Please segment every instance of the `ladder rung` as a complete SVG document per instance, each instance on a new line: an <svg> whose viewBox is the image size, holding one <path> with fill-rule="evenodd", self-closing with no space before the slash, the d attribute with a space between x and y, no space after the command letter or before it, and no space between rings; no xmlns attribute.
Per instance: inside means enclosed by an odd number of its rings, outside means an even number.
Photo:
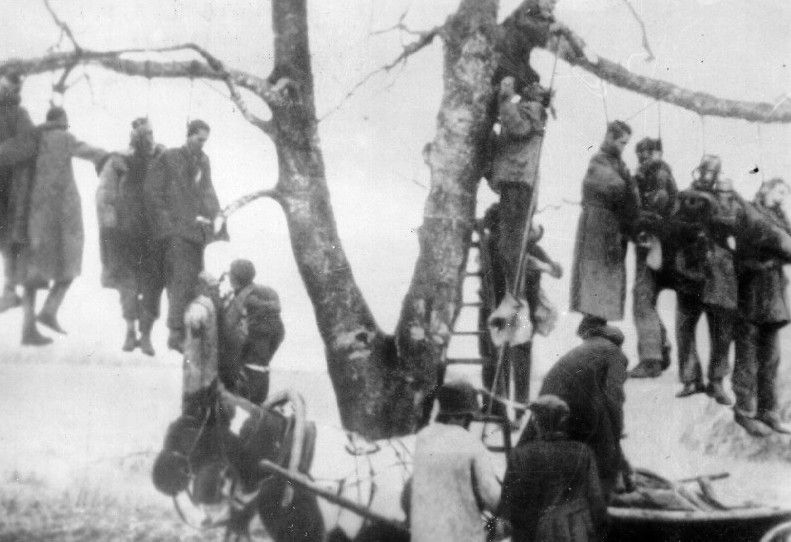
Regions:
<svg viewBox="0 0 791 542"><path fill-rule="evenodd" d="M479 301L475 302L464 302L462 303L462 307L478 307L482 306L482 303Z"/></svg>
<svg viewBox="0 0 791 542"><path fill-rule="evenodd" d="M482 335L487 332L485 331L478 330L474 331L454 331L450 334L452 335L467 336L473 336Z"/></svg>
<svg viewBox="0 0 791 542"><path fill-rule="evenodd" d="M479 277L483 274L479 271L465 271L464 276L467 277L473 276L478 277Z"/></svg>
<svg viewBox="0 0 791 542"><path fill-rule="evenodd" d="M484 361L480 358L449 358L445 360L445 364L474 365L481 365Z"/></svg>
<svg viewBox="0 0 791 542"><path fill-rule="evenodd" d="M481 247L480 246L480 242L478 241L473 241L470 243L470 247L477 248Z"/></svg>

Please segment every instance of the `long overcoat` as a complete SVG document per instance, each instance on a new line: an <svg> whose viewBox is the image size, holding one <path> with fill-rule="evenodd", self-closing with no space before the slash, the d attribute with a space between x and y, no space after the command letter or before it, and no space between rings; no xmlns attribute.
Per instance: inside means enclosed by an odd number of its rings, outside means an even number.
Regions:
<svg viewBox="0 0 791 542"><path fill-rule="evenodd" d="M24 213L27 202L32 160L35 154L35 140L34 127L27 111L18 105L17 100L0 103L0 249L5 249L14 243L22 243L25 239L25 226Z"/></svg>
<svg viewBox="0 0 791 542"><path fill-rule="evenodd" d="M109 288L128 287L136 290L139 278L137 270L147 254L153 250L152 230L144 199L144 181L152 164L165 149L159 144L150 155L139 155L131 151L124 153L114 153L106 162L101 171L96 195L97 217L99 225L100 245L100 254L102 265L102 286Z"/></svg>
<svg viewBox="0 0 791 542"><path fill-rule="evenodd" d="M783 264L791 261L791 228L780 210L768 208L757 202L755 204L745 203L745 224L739 231L735 256L738 279L738 313L740 317L758 325L785 325L791 318L785 294L787 280L783 270Z"/></svg>
<svg viewBox="0 0 791 542"><path fill-rule="evenodd" d="M592 156L582 187L582 211L578 223L571 279L570 310L599 317L607 321L623 319L626 290L626 277L625 260L629 230L639 209L639 200L635 186L625 165L616 154L603 150Z"/></svg>
<svg viewBox="0 0 791 542"><path fill-rule="evenodd" d="M73 279L80 275L84 241L81 202L75 181L71 158L77 157L99 164L106 155L105 151L82 142L69 132L64 122L47 122L39 128L40 132L34 177L27 216L27 242L20 253L17 271L19 283L34 287L45 287L49 281L64 281Z"/></svg>
<svg viewBox="0 0 791 542"><path fill-rule="evenodd" d="M535 440L516 447L510 454L503 482L501 511L506 518L510 519L513 529L512 542L588 542L596 539L596 533L600 534L606 521L606 502L600 485L595 458L587 445L564 438L549 440ZM566 523L550 533L537 533L541 517L553 509L567 509L570 517L565 517Z"/></svg>
<svg viewBox="0 0 791 542"><path fill-rule="evenodd" d="M592 330L582 344L572 349L558 360L544 378L538 395L553 394L564 400L569 406L568 436L572 439L589 445L595 455L604 493L608 496L615 485L617 476L625 462L620 443L623 427L624 384L627 376L626 369L628 362L620 347L623 341L623 334L615 328L608 326ZM536 435L529 425L520 439L519 445L535 439Z"/></svg>

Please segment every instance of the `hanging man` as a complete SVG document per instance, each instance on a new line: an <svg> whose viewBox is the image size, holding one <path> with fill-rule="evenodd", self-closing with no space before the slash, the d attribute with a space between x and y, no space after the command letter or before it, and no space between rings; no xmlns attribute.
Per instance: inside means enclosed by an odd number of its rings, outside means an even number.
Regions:
<svg viewBox="0 0 791 542"><path fill-rule="evenodd" d="M152 237L151 226L146 212L143 192L145 179L152 164L164 150L164 145L155 145L152 126L148 119L141 117L133 121L128 152L114 154L101 171L99 187L96 194L102 268L102 286L119 290L122 313L127 328L122 350L129 353L138 347L144 354L152 356L156 353L150 340L153 323L159 315L159 298L162 291L156 287L158 282L156 253ZM136 325L139 326L140 336L138 340Z"/></svg>
<svg viewBox="0 0 791 542"><path fill-rule="evenodd" d="M737 303L737 286L733 255L735 244L734 237L744 217L743 204L737 194L725 183L720 181L721 161L716 155L705 155L693 174L695 178L690 188L679 193L679 208L672 218L671 228L677 245L674 266L677 293L676 334L678 346L678 356L683 387L675 396L686 397L704 391L721 405L732 405L732 400L724 391L723 380L729 371L728 358ZM708 385L704 385L701 366L694 342L697 324L704 311L707 317L711 348L708 370Z"/></svg>
<svg viewBox="0 0 791 542"><path fill-rule="evenodd" d="M35 153L35 138L33 134L34 126L27 111L20 106L22 81L21 74L14 72L7 72L0 76L0 254L3 260L3 289L0 298L0 313L21 304L21 299L16 290L14 267L19 246L24 242L23 219L25 200L28 192L31 168L31 159Z"/></svg>
<svg viewBox="0 0 791 542"><path fill-rule="evenodd" d="M664 265L663 256L669 252L666 221L673 212L678 191L669 165L662 160L662 143L660 139L643 138L635 147L639 163L635 178L640 197L641 206L636 240L635 275L633 289L633 315L637 332L639 363L630 373L631 378L658 377L670 364L670 345L665 327L656 309L657 298L662 289L672 287L669 265Z"/></svg>
<svg viewBox="0 0 791 542"><path fill-rule="evenodd" d="M153 164L145 181L144 191L146 207L151 217L153 237L158 246L159 272L159 287L166 286L169 304L167 323L169 330L168 347L182 352L184 339L184 311L194 295L199 273L203 268L203 256L205 246L216 239L223 229L224 220L212 182L209 157L202 150L210 134L210 126L202 120L193 120L187 126L187 141L183 147L165 150Z"/></svg>
<svg viewBox="0 0 791 542"><path fill-rule="evenodd" d="M51 339L40 334L36 325L37 322L58 333L66 334L58 319L59 310L74 279L81 274L84 239L81 199L73 172L72 159L78 158L92 162L98 171L106 158L108 152L78 140L69 130L68 114L62 107L52 107L47 113L45 123L38 127L39 136L32 184L25 216L26 241L22 246L17 257L15 273L18 283L24 286L22 345L41 345L49 343ZM36 296L38 289L49 290L40 312L35 316Z"/></svg>
<svg viewBox="0 0 791 542"><path fill-rule="evenodd" d="M782 267L791 261L791 227L782 205L790 190L789 186L783 179L774 178L762 183L753 203L744 205L748 223L738 229L736 260L738 283L738 304L735 346L735 359L732 383L736 399L734 418L750 435L765 438L774 432L786 434L791 433L791 428L781 420L776 387L777 372L780 359L779 332L791 319L785 293L787 281Z"/></svg>
<svg viewBox="0 0 791 542"><path fill-rule="evenodd" d="M639 211L639 196L633 180L621 156L631 136L631 129L625 122L615 120L609 124L600 151L592 157L582 185L582 211L578 222L572 271L570 300L571 310L582 313L583 319L579 329L594 324L603 325L608 321L623 320L626 289L626 277L625 262L627 243L633 233L633 227Z"/></svg>

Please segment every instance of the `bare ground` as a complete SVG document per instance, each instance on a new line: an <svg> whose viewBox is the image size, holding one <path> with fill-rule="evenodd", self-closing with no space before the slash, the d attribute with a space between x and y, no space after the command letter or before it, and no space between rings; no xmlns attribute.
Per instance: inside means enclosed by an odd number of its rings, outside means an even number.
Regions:
<svg viewBox="0 0 791 542"><path fill-rule="evenodd" d="M180 521L169 499L156 492L150 482L150 468L168 424L178 413L181 381L181 361L177 354L163 352L155 359L117 352L116 339L122 335L117 326L92 329L81 337L60 337L55 344L38 350L16 346L16 316L4 315L0 335L0 380L3 384L0 405L0 540L123 540L146 541L185 540L218 540L220 532L200 533ZM673 399L677 385L674 367L657 380L628 382L625 450L634 465L650 469L672 479L728 471L731 477L716 484L722 496L735 503L749 501L791 506L791 438L778 436L764 441L749 438L732 420L732 412L701 395L682 400ZM326 425L338 425L333 392L326 373L288 370L288 363L278 359L274 367L272 388L294 387L305 396L310 417ZM554 336L536 345L534 393L546 369L574 342L572 325L565 314ZM785 417L791 416L789 371L783 370Z"/></svg>

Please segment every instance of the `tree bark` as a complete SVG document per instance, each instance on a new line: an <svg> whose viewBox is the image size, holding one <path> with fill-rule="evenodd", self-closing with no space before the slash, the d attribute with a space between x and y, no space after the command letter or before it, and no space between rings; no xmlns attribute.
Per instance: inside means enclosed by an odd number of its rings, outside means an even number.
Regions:
<svg viewBox="0 0 791 542"><path fill-rule="evenodd" d="M493 92L491 82L497 63L495 51L497 2L489 0L465 0L446 24L444 32L444 92L437 120L437 133L431 146L428 161L431 171L431 187L424 211L424 220L418 232L420 251L409 290L404 300L396 335L402 377L394 383L393 397L398 397L394 407L398 412L411 413L416 420L423 401L437 383L437 366L460 307L461 288L475 216L476 192L485 161L483 150L490 133L493 120L489 114Z"/></svg>

